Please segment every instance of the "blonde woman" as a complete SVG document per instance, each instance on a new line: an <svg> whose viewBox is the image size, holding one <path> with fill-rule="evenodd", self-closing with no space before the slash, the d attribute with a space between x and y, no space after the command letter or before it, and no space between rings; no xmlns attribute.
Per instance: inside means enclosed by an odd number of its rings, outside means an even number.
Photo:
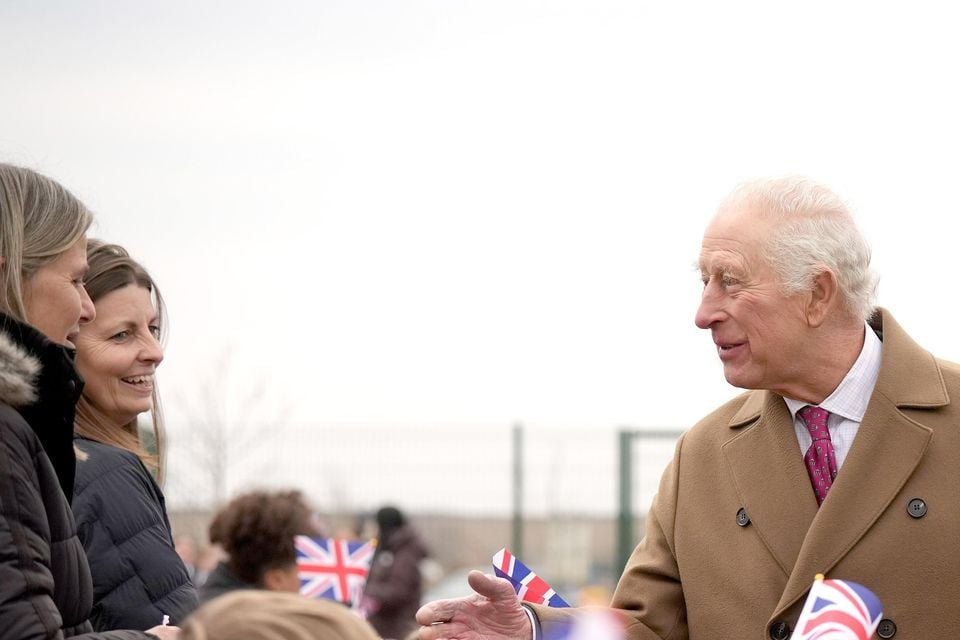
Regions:
<svg viewBox="0 0 960 640"><path fill-rule="evenodd" d="M115 631L103 634L93 633L89 618L92 606L92 586L87 562L69 506L74 487L75 461L72 434L75 404L83 385L73 366L73 348L81 326L93 320L96 311L82 284L86 269L86 232L93 218L85 206L60 184L31 170L0 163L0 636L22 640L69 638L124 640L151 637L141 631ZM151 627L151 636L169 639L177 637L175 627Z"/></svg>
<svg viewBox="0 0 960 640"><path fill-rule="evenodd" d="M164 358L160 339L164 313L163 300L150 274L120 246L92 239L88 244L85 287L96 308L96 318L79 329L76 364L86 383L75 414L75 443L81 454L77 466L75 495L72 506L94 581L94 607L91 621L96 629L130 628L147 629L167 618L176 625L197 607L197 595L181 557L176 553L163 495L151 472L158 474L162 468L162 419L154 373ZM139 437L138 416L148 413L157 454L149 453Z"/></svg>

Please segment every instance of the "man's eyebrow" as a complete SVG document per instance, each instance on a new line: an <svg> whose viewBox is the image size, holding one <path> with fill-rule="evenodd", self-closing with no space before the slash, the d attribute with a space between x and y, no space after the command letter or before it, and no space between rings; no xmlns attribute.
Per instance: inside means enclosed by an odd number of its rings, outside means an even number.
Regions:
<svg viewBox="0 0 960 640"><path fill-rule="evenodd" d="M726 260L714 260L708 265L700 260L696 260L691 263L692 268L702 273L707 271L716 272L721 272L740 271L739 267Z"/></svg>

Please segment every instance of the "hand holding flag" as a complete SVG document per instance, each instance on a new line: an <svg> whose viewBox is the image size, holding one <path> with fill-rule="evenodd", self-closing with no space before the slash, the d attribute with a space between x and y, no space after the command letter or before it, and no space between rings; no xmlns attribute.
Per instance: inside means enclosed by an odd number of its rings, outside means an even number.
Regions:
<svg viewBox="0 0 960 640"><path fill-rule="evenodd" d="M825 580L823 574L818 574L804 605L791 640L868 640L876 630L882 616L882 607L878 597L865 587L857 583L839 580Z"/></svg>
<svg viewBox="0 0 960 640"><path fill-rule="evenodd" d="M492 559L493 567L496 575L510 581L521 600L537 604L544 604L551 607L570 607L567 603L544 581L510 553L507 549L503 548L494 555Z"/></svg>

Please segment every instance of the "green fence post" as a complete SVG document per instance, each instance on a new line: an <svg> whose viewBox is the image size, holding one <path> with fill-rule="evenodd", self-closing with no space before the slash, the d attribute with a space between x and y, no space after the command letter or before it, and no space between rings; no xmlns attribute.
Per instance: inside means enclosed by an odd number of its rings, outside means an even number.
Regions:
<svg viewBox="0 0 960 640"><path fill-rule="evenodd" d="M634 544L632 497L632 443L634 432L626 430L621 430L618 435L619 441L619 508L617 546L617 556L619 573L623 571L632 552Z"/></svg>
<svg viewBox="0 0 960 640"><path fill-rule="evenodd" d="M518 422L513 425L512 437L513 447L513 506L511 551L515 557L523 557L523 447L523 425Z"/></svg>

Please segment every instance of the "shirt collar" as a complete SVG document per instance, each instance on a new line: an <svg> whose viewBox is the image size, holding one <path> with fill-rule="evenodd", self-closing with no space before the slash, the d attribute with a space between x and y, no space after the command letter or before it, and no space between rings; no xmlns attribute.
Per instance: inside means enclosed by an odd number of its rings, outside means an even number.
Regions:
<svg viewBox="0 0 960 640"><path fill-rule="evenodd" d="M866 323L864 344L856 361L838 386L819 406L829 412L858 423L862 421L879 373L882 356L882 343L872 329ZM809 403L785 397L783 398L795 421L797 412Z"/></svg>

